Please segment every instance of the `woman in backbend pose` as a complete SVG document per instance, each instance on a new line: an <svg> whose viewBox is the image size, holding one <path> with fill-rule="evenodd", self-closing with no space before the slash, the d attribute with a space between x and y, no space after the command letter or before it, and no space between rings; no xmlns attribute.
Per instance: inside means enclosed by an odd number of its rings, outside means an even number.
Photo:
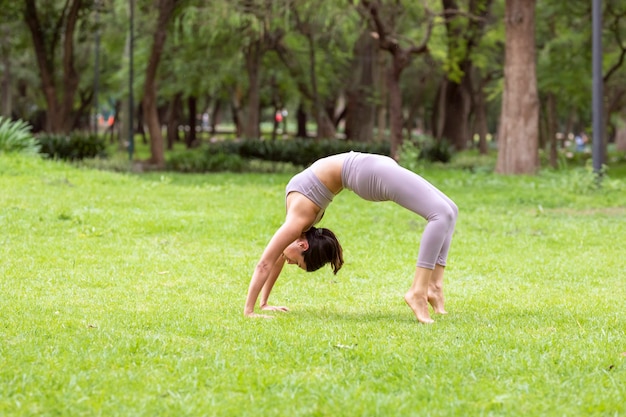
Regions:
<svg viewBox="0 0 626 417"><path fill-rule="evenodd" d="M335 275L343 264L342 248L334 234L328 229L314 227L319 221L335 195L345 188L370 201L392 201L424 218L428 221L422 236L413 283L403 298L421 323L433 323L429 313L428 304L432 306L435 313L445 314L443 292L443 278L446 261L458 212L458 208L453 201L420 176L400 166L392 159L385 156L354 152L349 152L320 159L305 170L293 177L286 187L286 219L268 243L254 271L249 287L244 312L248 317L270 317L254 313L256 301L261 294L260 305L261 310L288 311L286 307L268 305L269 295L285 263L294 264L307 271L315 271L330 262Z"/></svg>

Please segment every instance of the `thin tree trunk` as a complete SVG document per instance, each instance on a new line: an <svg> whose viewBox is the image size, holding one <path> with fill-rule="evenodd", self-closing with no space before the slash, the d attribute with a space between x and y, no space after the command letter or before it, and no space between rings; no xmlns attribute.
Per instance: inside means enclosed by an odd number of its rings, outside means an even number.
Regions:
<svg viewBox="0 0 626 417"><path fill-rule="evenodd" d="M168 108L167 117L167 149L172 150L175 144L178 140L178 127L180 124L180 113L179 111L181 104L182 93L177 93L170 101Z"/></svg>
<svg viewBox="0 0 626 417"><path fill-rule="evenodd" d="M398 160L399 156L399 150L402 143L402 128L403 124L402 111L402 95L400 87L400 76L404 66L401 63L402 56L394 55L391 67L389 68L388 75L388 80L390 123L390 147L391 157Z"/></svg>
<svg viewBox="0 0 626 417"><path fill-rule="evenodd" d="M347 98L346 109L346 138L352 140L359 142L371 142L373 138L373 130L375 118L375 106L371 96L374 90L375 66L377 60L378 48L373 40L369 31L367 31L361 35L354 48L355 59L353 63L353 81L346 93Z"/></svg>
<svg viewBox="0 0 626 417"><path fill-rule="evenodd" d="M79 14L83 4L82 0L67 1L59 19L54 28L45 27L39 18L35 0L25 0L24 15L25 20L30 30L41 80L41 87L47 105L46 124L46 130L52 132L68 132L71 128L73 123L72 114L75 96L79 82L79 76L74 67L74 33ZM58 40L63 37L62 63L63 83L62 87L55 84L55 49L58 45ZM64 93L60 101L57 95L60 89Z"/></svg>
<svg viewBox="0 0 626 417"><path fill-rule="evenodd" d="M496 172L502 174L534 174L539 167L538 150L539 111L535 65L534 22L535 0L506 0L505 26L506 30L506 51L504 73L504 88L502 100L502 107L498 137L499 148Z"/></svg>
<svg viewBox="0 0 626 417"><path fill-rule="evenodd" d="M157 92L156 77L157 71L164 48L167 36L167 27L176 7L177 0L159 0L159 14L153 38L153 43L146 71L144 90L143 107L144 116L150 136L150 145L151 155L149 162L157 167L163 167L165 164L164 147L164 142L159 119L157 105Z"/></svg>
<svg viewBox="0 0 626 417"><path fill-rule="evenodd" d="M555 93L548 93L546 101L546 127L547 139L549 146L549 162L551 167L556 168L558 164L558 146L556 137L558 129L557 110Z"/></svg>
<svg viewBox="0 0 626 417"><path fill-rule="evenodd" d="M468 86L470 79L469 69L465 69L467 70L460 83L453 82L446 78L443 82L447 85L442 93L445 111L443 113L441 138L444 139L457 150L466 150L468 141L468 121L470 110L470 97L467 91L471 91L471 86Z"/></svg>
<svg viewBox="0 0 626 417"><path fill-rule="evenodd" d="M217 129L217 125L219 122L221 110L222 102L223 101L219 98L215 100L215 103L211 112L210 125L210 132L213 136L216 133Z"/></svg>
<svg viewBox="0 0 626 417"><path fill-rule="evenodd" d="M474 116L475 128L474 130L479 136L478 148L481 155L486 155L488 151L487 134L488 136L487 111L486 99L484 89L482 86L482 82L480 82L481 86L475 94Z"/></svg>
<svg viewBox="0 0 626 417"><path fill-rule="evenodd" d="M618 119L616 122L616 137L615 135L616 150L622 152L626 152L626 120L622 119Z"/></svg>
<svg viewBox="0 0 626 417"><path fill-rule="evenodd" d="M317 126L317 130L316 139L333 139L336 135L335 125L324 109L319 93L317 85L317 78L315 69L316 65L316 59L314 39L312 34L307 33L309 52L309 70L313 100L313 111Z"/></svg>
<svg viewBox="0 0 626 417"><path fill-rule="evenodd" d="M8 24L2 24L2 33L3 37L0 43L0 47L2 58L4 68L0 85L0 116L10 117L12 113L12 96L11 92L12 78L12 74L10 54L11 49L8 41L10 38L10 28Z"/></svg>
<svg viewBox="0 0 626 417"><path fill-rule="evenodd" d="M377 113L377 133L376 140L381 143L385 137L385 133L387 129L387 120L388 98L388 92L386 78L388 76L387 61L385 54L378 54L379 57L378 62L378 82L380 98Z"/></svg>
<svg viewBox="0 0 626 417"><path fill-rule="evenodd" d="M245 139L260 139L260 75L262 52L261 40L255 40L246 51L245 59L249 85L248 90L246 109L245 113L246 117L243 121L243 135Z"/></svg>
<svg viewBox="0 0 626 417"><path fill-rule="evenodd" d="M306 112L302 103L300 103L298 107L296 116L297 124L297 128L296 137L301 138L307 138L308 134L306 128L307 120L307 116Z"/></svg>
<svg viewBox="0 0 626 417"><path fill-rule="evenodd" d="M73 115L73 106L80 79L74 65L74 41L73 37L75 30L79 12L82 5L80 0L76 0L71 6L67 18L63 40L63 86L62 117L62 127L63 131L68 132L72 129L74 124Z"/></svg>
<svg viewBox="0 0 626 417"><path fill-rule="evenodd" d="M188 112L188 122L189 130L186 134L185 139L185 143L187 148L192 148L197 142L197 136L196 132L197 124L197 98L193 96L189 96L187 100Z"/></svg>
<svg viewBox="0 0 626 417"><path fill-rule="evenodd" d="M444 125L446 109L446 105L445 99L447 92L448 82L444 79L440 84L439 88L437 91L435 103L436 104L432 119L433 129L433 136L438 139L441 139L443 136Z"/></svg>

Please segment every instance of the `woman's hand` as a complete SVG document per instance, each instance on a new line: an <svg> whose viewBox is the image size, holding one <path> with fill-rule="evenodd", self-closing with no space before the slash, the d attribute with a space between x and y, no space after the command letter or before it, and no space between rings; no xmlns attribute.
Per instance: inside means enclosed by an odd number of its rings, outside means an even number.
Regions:
<svg viewBox="0 0 626 417"><path fill-rule="evenodd" d="M260 306L261 310L270 311L279 311L288 312L289 310L290 309L284 306L273 306L265 304Z"/></svg>

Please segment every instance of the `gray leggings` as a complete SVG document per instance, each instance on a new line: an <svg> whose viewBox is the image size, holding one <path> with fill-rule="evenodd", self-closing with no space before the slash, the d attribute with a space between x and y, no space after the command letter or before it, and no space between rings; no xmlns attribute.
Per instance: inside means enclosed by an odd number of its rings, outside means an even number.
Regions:
<svg viewBox="0 0 626 417"><path fill-rule="evenodd" d="M392 201L426 219L428 222L423 233L418 254L417 266L433 270L436 264L445 266L459 209L454 202L422 177L400 166L391 158L379 155L350 152L344 161L342 169L342 179L344 188L351 190L364 199L371 201Z"/></svg>

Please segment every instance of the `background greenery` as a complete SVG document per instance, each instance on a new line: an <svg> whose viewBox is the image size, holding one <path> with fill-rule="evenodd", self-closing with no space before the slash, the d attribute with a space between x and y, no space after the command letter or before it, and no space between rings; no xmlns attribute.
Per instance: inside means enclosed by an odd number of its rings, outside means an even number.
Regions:
<svg viewBox="0 0 626 417"><path fill-rule="evenodd" d="M622 176L610 177L596 189L593 175L582 169L543 172L533 177L499 177L480 170L462 169L429 164L417 165L420 173L458 202L460 215L446 276L447 316L438 316L432 326L419 325L401 298L410 283L424 221L389 203L366 203L347 191L338 196L321 224L336 231L345 249L346 265L336 278L328 269L310 274L287 267L271 299L293 310L272 320L246 320L241 313L250 276L261 251L284 216L283 189L294 169L264 174L233 174L111 173L26 157L0 155L0 321L0 414L9 416L56 415L156 416L292 415L297 416L443 416L466 415L620 416L626 413L625 267L622 246L625 233L626 184Z"/></svg>
<svg viewBox="0 0 626 417"><path fill-rule="evenodd" d="M144 84L159 11L171 3L176 6L167 26L167 37L157 74L159 117L163 125L171 118L178 124L188 124L196 115L207 111L218 122L231 123L234 112L245 112L250 91L256 91L250 84L251 75L258 75L261 121L271 125L276 109L288 108L291 123L300 105L312 121L317 104L335 120L344 98L357 87L368 90L362 100L384 112L386 91L378 75L367 85L359 85L360 60L366 54L357 39L373 30L371 16L364 12L363 1L305 0L294 2L290 0L182 0L159 2L153 0L23 1L0 0L3 12L0 17L0 74L3 81L1 114L28 121L39 129L44 129L48 108L43 89L48 88L59 106L64 106L72 128L89 129L97 112L104 117L121 113L121 123L128 123L130 7L134 3L133 49L135 106L140 103L145 93ZM486 98L489 133L496 133L504 74L504 0L456 1L429 0L422 2L373 1L390 33L403 49L420 43L430 22L434 23L426 54L417 55L405 70L401 81L404 116L407 126L433 131L438 117L457 112L453 106L460 100ZM535 10L538 89L542 116L542 146L548 143L555 128L564 134L586 132L591 138L591 2L586 0L537 2ZM619 0L603 1L603 73L605 80L607 136L612 139L624 113L624 6ZM457 87L466 78L473 88L463 87L460 97L447 101L445 112L437 111L439 91ZM44 34L40 62L46 64L50 86L44 86L33 42L33 33ZM72 43L61 44L72 6L76 5L76 24ZM464 133L480 131L475 114L465 116L469 124ZM127 140L128 127L115 125L116 141ZM389 53L380 52L380 72L388 65ZM246 58L258 52L260 59L253 65L247 65ZM39 26L30 28L26 22L35 15L39 17ZM69 90L67 79L78 82L77 91ZM281 60L280 51L288 58Z"/></svg>

